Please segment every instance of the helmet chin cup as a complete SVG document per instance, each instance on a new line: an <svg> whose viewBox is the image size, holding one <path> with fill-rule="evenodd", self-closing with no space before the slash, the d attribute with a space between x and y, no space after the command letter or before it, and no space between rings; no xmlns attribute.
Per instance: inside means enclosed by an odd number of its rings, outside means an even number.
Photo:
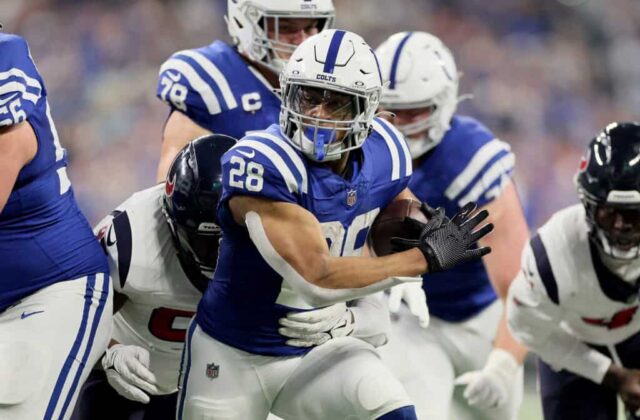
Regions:
<svg viewBox="0 0 640 420"><path fill-rule="evenodd" d="M334 142L336 138L336 134L335 130L327 128L315 127L306 127L304 130L304 134L307 139L311 140L314 145L314 152L315 160L319 161L323 161L325 157L325 145L328 145Z"/></svg>

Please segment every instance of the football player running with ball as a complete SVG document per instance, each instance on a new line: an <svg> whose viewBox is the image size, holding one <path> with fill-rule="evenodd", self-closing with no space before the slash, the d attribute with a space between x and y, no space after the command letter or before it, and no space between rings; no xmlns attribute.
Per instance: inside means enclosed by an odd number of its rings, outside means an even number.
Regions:
<svg viewBox="0 0 640 420"><path fill-rule="evenodd" d="M627 407L627 419L636 419L635 413L640 407L640 319L638 315L640 266L640 135L640 125L636 123L611 123L591 141L580 163L576 179L578 194L582 203L568 207L554 214L530 241L522 256L522 270L510 288L508 304L509 325L515 336L539 356L538 372L540 392L545 420L573 419L592 419L613 420L617 418L617 394Z"/></svg>
<svg viewBox="0 0 640 420"><path fill-rule="evenodd" d="M529 234L512 177L515 161L509 145L497 139L485 126L475 119L457 114L459 74L451 52L436 36L423 32L403 32L392 35L376 50L384 79L388 82L383 91L380 108L395 114L392 120L405 137L415 169L408 187L421 200L443 209L450 218L471 200L490 212L490 219L496 226L495 232L480 241L480 246L490 246L493 251L486 257L438 274L424 276L422 283L405 284L391 290L389 306L397 315L393 320L388 345L381 348L383 358L404 385L415 404L419 418L440 420L472 418L476 419L507 420L516 418L522 395L522 361L527 351L508 332L503 308L509 285L518 272L520 255ZM424 329L428 320L427 301L430 314L430 326Z"/></svg>
<svg viewBox="0 0 640 420"><path fill-rule="evenodd" d="M410 156L401 134L387 122L374 117L383 85L374 52L358 35L340 30L327 30L306 40L294 52L281 75L282 105L279 124L245 137L223 157L223 192L217 215L223 234L217 268L188 330L182 366L177 419L222 418L265 419L270 411L285 419L330 419L354 418L415 419L415 411L401 384L387 370L370 344L348 335L311 347L293 347L279 331L280 317L349 301L406 281L391 276L412 276L444 269L487 254L488 248L468 249L491 230L491 224L475 229L487 215L485 211L474 214L470 205L450 221L436 210L413 241L397 241L400 252L380 258L361 256L368 230L377 214L394 200L413 197L407 188L412 170Z"/></svg>

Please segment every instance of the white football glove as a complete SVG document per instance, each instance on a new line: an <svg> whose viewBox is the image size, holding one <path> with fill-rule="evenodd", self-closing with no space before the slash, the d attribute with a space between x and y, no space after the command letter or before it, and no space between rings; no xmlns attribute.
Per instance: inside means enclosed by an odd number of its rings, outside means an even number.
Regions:
<svg viewBox="0 0 640 420"><path fill-rule="evenodd" d="M148 394L154 395L158 395L155 376L149 369L149 352L140 346L117 344L107 349L106 353L102 359L102 365L107 377L109 384L122 396L130 400L145 403L149 403L150 399Z"/></svg>
<svg viewBox="0 0 640 420"><path fill-rule="evenodd" d="M320 309L296 313L291 313L279 320L280 327L279 333L290 338L285 342L289 345L297 347L308 347L320 345L333 338L348 336L353 333L355 320L352 311L347 307L345 303L339 303Z"/></svg>
<svg viewBox="0 0 640 420"><path fill-rule="evenodd" d="M394 314L398 313L400 309L402 301L405 301L411 313L418 318L419 324L422 328L427 328L430 320L429 309L428 309L426 296L422 287L422 277L417 277L421 280L418 282L407 282L393 287L388 291L390 292L388 301L389 311Z"/></svg>
<svg viewBox="0 0 640 420"><path fill-rule="evenodd" d="M496 348L491 352L483 370L467 372L455 379L454 385L467 385L463 394L469 405L483 409L499 407L507 403L510 391L513 387L520 366L514 357L507 351Z"/></svg>

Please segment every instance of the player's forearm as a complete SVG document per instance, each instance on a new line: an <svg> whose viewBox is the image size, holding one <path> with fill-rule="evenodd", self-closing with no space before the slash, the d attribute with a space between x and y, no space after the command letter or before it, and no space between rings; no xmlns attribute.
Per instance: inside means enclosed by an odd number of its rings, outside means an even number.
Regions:
<svg viewBox="0 0 640 420"><path fill-rule="evenodd" d="M317 286L329 289L361 288L373 285L390 277L412 277L417 276L427 271L428 267L423 255L416 247L407 251L382 257L327 257L322 265L321 271L316 273L309 273L307 280Z"/></svg>
<svg viewBox="0 0 640 420"><path fill-rule="evenodd" d="M15 184L16 179L21 167L13 161L3 159L0 155L0 214L1 214Z"/></svg>
<svg viewBox="0 0 640 420"><path fill-rule="evenodd" d="M6 127L0 127L0 212L1 214L12 191L20 171L25 164L32 159L37 150L37 142L31 126L28 123L24 122L17 125Z"/></svg>
<svg viewBox="0 0 640 420"><path fill-rule="evenodd" d="M178 111L173 111L169 117L165 125L163 133L163 139L160 159L157 170L157 182L164 182L171 164L178 153L185 145L196 138L204 135L211 134L211 132L199 126L184 114Z"/></svg>
<svg viewBox="0 0 640 420"><path fill-rule="evenodd" d="M521 304L516 304L511 300L508 304L508 325L515 338L553 367L565 369L600 384L611 363L610 359L606 356L589 347L577 338L560 328L561 319L539 307L532 307Z"/></svg>
<svg viewBox="0 0 640 420"><path fill-rule="evenodd" d="M507 322L506 309L505 309L498 327L494 348L498 348L509 352L519 364L522 364L528 352L528 349L513 337L507 326Z"/></svg>

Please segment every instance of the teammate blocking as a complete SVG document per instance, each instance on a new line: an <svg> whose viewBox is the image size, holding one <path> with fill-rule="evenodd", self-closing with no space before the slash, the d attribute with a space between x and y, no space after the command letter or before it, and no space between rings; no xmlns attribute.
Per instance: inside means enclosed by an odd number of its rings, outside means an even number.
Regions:
<svg viewBox="0 0 640 420"><path fill-rule="evenodd" d="M52 118L44 82L35 65L25 40L18 35L0 34L0 419L67 419L71 415L79 389L107 345L111 329L112 297L108 265L86 219L77 206L67 172L67 153L62 147Z"/></svg>
<svg viewBox="0 0 640 420"><path fill-rule="evenodd" d="M204 47L176 52L160 68L156 95L172 109L164 128L161 156L157 174L158 183L164 181L169 166L177 154L190 140L203 135L214 133L240 138L249 132L263 129L277 122L280 109L280 97L273 91L278 88L278 74L297 45L309 37L333 26L335 12L332 0L228 0L226 21L234 46L218 40Z"/></svg>
<svg viewBox="0 0 640 420"><path fill-rule="evenodd" d="M469 207L451 222L439 216L423 229L415 247L383 258L362 257L366 234L377 213L394 199L412 197L406 189L411 173L411 158L400 134L387 122L374 118L383 83L373 51L357 34L331 29L306 40L295 51L281 75L282 105L279 124L245 137L223 157L223 193L217 216L223 232L218 266L189 330L183 358L178 418L225 417L234 418L265 418L269 410L283 418L327 419L354 416L361 418L415 418L414 410L400 383L391 376L369 344L352 337L342 337L311 348L292 347L279 332L278 320L285 315L354 299L402 282L390 276L413 276L437 267L449 268L478 239L490 232L491 225L461 235L465 223L475 227L486 217L486 211L473 215ZM490 250L481 248L471 252L466 258L479 258ZM455 246L448 235L458 236Z"/></svg>
<svg viewBox="0 0 640 420"><path fill-rule="evenodd" d="M617 394L629 409L628 419L636 418L631 414L640 408L640 320L637 314L639 304L638 281L640 274L640 137L639 123L611 123L591 141L579 165L576 182L581 203L555 213L530 241L522 256L522 270L510 288L508 302L509 324L515 336L540 357L538 372L543 411L545 420L580 418L617 419Z"/></svg>
<svg viewBox="0 0 640 420"><path fill-rule="evenodd" d="M516 418L522 395L522 361L527 351L511 337L506 327L502 302L506 297L509 285L518 272L520 255L529 234L512 177L515 159L508 144L497 139L491 131L475 118L457 114L459 75L453 55L439 38L424 32L401 32L391 36L376 49L383 77L388 83L383 90L381 108L394 114L392 121L405 136L414 168L408 187L419 199L444 210L450 218L471 200L491 213L490 220L497 226L493 234L480 240L480 246L490 246L493 252L482 260L473 261L442 273L425 275L421 284L405 284L390 290L390 308L397 308L398 315L392 324L389 344L381 349L382 356L402 382L415 404L420 418L442 420L453 418L507 420ZM463 384L467 388L455 390L455 384ZM401 296L409 306L398 305ZM428 319L430 311L430 326L424 329Z"/></svg>

